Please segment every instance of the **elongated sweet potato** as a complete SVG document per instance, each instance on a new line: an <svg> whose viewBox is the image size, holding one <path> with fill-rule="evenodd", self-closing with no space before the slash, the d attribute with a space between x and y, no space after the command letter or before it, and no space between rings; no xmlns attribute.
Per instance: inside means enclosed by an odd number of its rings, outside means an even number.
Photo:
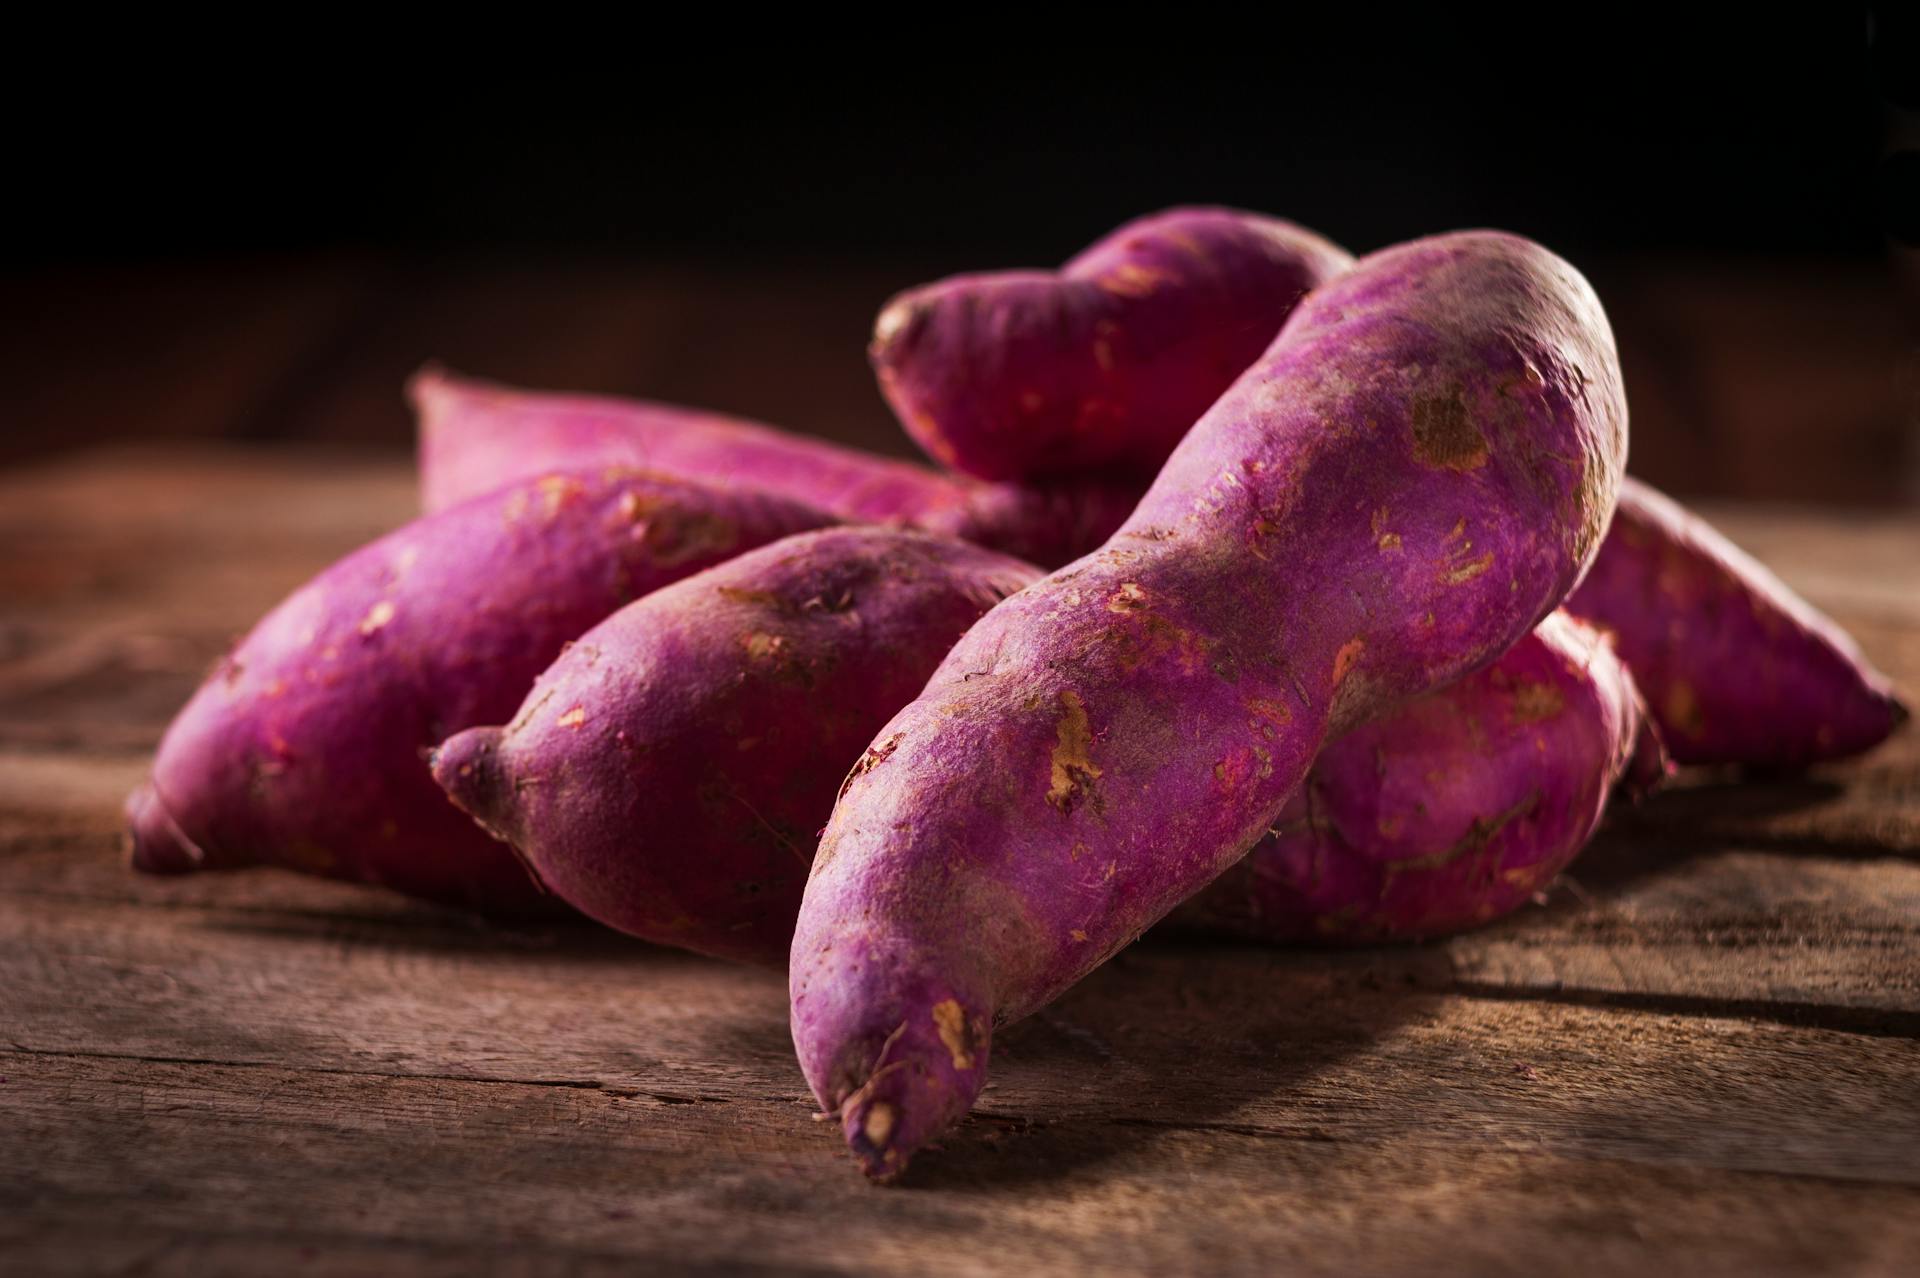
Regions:
<svg viewBox="0 0 1920 1278"><path fill-rule="evenodd" d="M830 518L794 502L755 493L731 494L639 472L561 472L527 481L416 521L344 558L280 604L226 657L169 727L146 783L129 799L133 865L156 874L268 864L387 886L423 898L498 913L522 912L539 904L542 895L508 850L477 829L435 786L424 753L454 730L504 719L566 642L633 598L789 533L828 524Z"/></svg>
<svg viewBox="0 0 1920 1278"><path fill-rule="evenodd" d="M1541 621L1573 586L1597 547L1615 499L1626 443L1626 411L1612 337L1599 303L1577 271L1536 244L1497 232L1440 236L1376 253L1307 298L1270 349L1189 432L1129 521L1105 548L1007 599L967 632L922 692L879 733L838 802L813 864L791 954L792 1028L803 1072L870 1175L888 1177L970 1106L984 1079L993 1026L1042 1006L1224 870L1269 827L1327 737L1492 661Z"/></svg>
<svg viewBox="0 0 1920 1278"><path fill-rule="evenodd" d="M801 534L764 547L629 604L582 636L537 682L512 724L456 734L436 752L433 773L455 802L512 845L550 891L588 915L637 936L736 960L784 966L813 848L840 783L875 731L916 694L955 640L993 604L1041 575L1034 567L961 542L900 530L845 528Z"/></svg>
<svg viewBox="0 0 1920 1278"><path fill-rule="evenodd" d="M1102 544L1126 517L1147 485L1145 479L1082 474L1034 484L985 484L738 419L667 404L514 390L427 368L408 385L418 418L419 458L425 507L430 511L548 469L619 463L742 489L757 489L797 499L849 522L906 526L974 542L1048 567L1067 562Z"/></svg>
<svg viewBox="0 0 1920 1278"><path fill-rule="evenodd" d="M1645 484L1629 479L1623 486L1611 530L1586 580L1568 601L1567 609L1613 632L1617 651L1633 672L1674 758L1683 763L1795 767L1861 752L1880 743L1909 716L1884 675L1874 670L1842 629L1701 519Z"/></svg>
<svg viewBox="0 0 1920 1278"><path fill-rule="evenodd" d="M917 693L956 639L994 602L1039 577L1038 569L964 544L904 531L851 528L796 534L635 601L583 635L538 681L510 726L469 728L435 752L433 774L457 803L515 849L548 889L589 916L639 937L740 961L784 966L815 840L848 768L878 729ZM1594 631L1558 612L1487 669L1362 726L1328 746L1280 818L1279 831L1174 917L1181 924L1272 940L1354 941L1431 935L1481 923L1517 907L1570 860L1596 826L1606 794L1628 763L1643 719L1629 677Z"/></svg>
<svg viewBox="0 0 1920 1278"><path fill-rule="evenodd" d="M1221 208L1176 208L1126 223L1056 271L961 275L903 293L886 304L878 318L869 352L881 389L907 430L930 456L955 470L996 481L1110 468L1153 473L1193 423L1268 346L1302 295L1353 264L1347 252L1308 230L1278 219Z"/></svg>
<svg viewBox="0 0 1920 1278"><path fill-rule="evenodd" d="M1561 611L1554 614L1489 667L1354 729L1326 747L1268 835L1244 858L1173 915L1172 923L1281 942L1358 943L1433 937L1479 925L1519 909L1573 860L1597 829L1609 794L1623 776L1643 790L1665 775L1665 759L1630 676L1599 633Z"/></svg>

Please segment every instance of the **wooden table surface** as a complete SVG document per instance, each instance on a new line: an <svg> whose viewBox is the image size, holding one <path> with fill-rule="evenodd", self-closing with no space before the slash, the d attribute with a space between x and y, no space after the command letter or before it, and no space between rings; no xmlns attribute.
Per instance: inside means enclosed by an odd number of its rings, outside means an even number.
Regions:
<svg viewBox="0 0 1920 1278"><path fill-rule="evenodd" d="M783 981L581 927L502 931L366 890L265 871L164 881L135 877L122 866L117 812L169 717L228 640L313 569L410 513L410 477L397 459L210 445L82 454L14 470L0 488L0 1274L299 1274L993 1272L1500 1273L1914 1273L1920 1264L1920 734L1910 729L1865 760L1771 783L1698 776L1615 822L1541 906L1480 934L1422 947L1317 954L1150 938L996 1042L993 1082L973 1118L894 1189L865 1185L813 1110L790 1052ZM1910 694L1920 689L1920 517L1719 507L1716 520L1846 625Z"/></svg>

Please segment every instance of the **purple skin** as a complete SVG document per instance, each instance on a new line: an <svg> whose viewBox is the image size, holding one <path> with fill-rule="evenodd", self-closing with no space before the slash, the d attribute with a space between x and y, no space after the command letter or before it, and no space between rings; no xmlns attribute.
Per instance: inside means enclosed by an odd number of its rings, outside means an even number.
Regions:
<svg viewBox="0 0 1920 1278"><path fill-rule="evenodd" d="M1227 868L1269 828L1326 739L1492 661L1536 626L1573 587L1598 545L1613 505L1626 448L1626 410L1610 328L1588 284L1561 259L1517 236L1477 231L1418 241L1375 254L1307 299L1269 350L1188 433L1129 522L1106 547L1006 600L963 637L921 694L879 733L828 822L799 916L791 959L792 1030L804 1074L869 1175L886 1179L968 1110L984 1080L993 1026L1022 1017L1058 995Z"/></svg>
<svg viewBox="0 0 1920 1278"><path fill-rule="evenodd" d="M750 422L677 406L630 400L520 391L471 380L431 367L415 375L408 388L418 419L420 467L424 506L429 512L546 470L610 464L627 465L738 489L756 489L801 501L849 522L904 526L969 541L1048 567L1064 563L1103 543L1130 513L1147 483L1119 476L1080 475L1038 484L984 484Z"/></svg>
<svg viewBox="0 0 1920 1278"><path fill-rule="evenodd" d="M1567 610L1613 632L1618 655L1630 666L1675 761L1687 764L1733 764L1786 769L1859 753L1879 744L1910 716L1885 676L1872 668L1849 635L1697 516L1643 483L1629 479L1623 486L1613 526L1586 580L1567 602Z"/></svg>
<svg viewBox="0 0 1920 1278"><path fill-rule="evenodd" d="M1289 222L1226 208L1175 208L1135 220L1115 230L1058 270L960 275L900 294L882 308L869 352L882 391L908 432L930 456L952 469L991 481L1109 469L1152 474L1196 420L1268 346L1302 296L1352 266L1352 256L1323 238Z"/></svg>
<svg viewBox="0 0 1920 1278"><path fill-rule="evenodd" d="M996 602L1041 576L1036 568L965 543L899 530L844 527L789 537L646 596L582 635L538 681L510 726L474 728L452 737L435 754L433 775L456 803L515 849L553 894L604 924L646 939L733 960L784 968L814 845L849 767L882 724L917 693L953 643Z"/></svg>
<svg viewBox="0 0 1920 1278"><path fill-rule="evenodd" d="M389 887L425 899L506 916L552 907L508 849L489 838L448 802L429 774L425 753L452 731L505 718L566 642L636 597L787 534L832 523L827 516L784 499L750 493L731 494L628 470L546 474L416 521L342 559L276 607L221 663L168 728L147 782L128 801L134 868L164 874L266 864Z"/></svg>
<svg viewBox="0 0 1920 1278"><path fill-rule="evenodd" d="M1327 746L1268 834L1239 862L1171 917L1170 923L1282 943L1358 944L1434 937L1486 924L1523 906L1570 863L1596 831L1611 789L1624 775L1636 792L1651 787L1666 775L1665 760L1630 677L1600 634L1562 611L1550 616L1491 666L1361 726Z"/></svg>

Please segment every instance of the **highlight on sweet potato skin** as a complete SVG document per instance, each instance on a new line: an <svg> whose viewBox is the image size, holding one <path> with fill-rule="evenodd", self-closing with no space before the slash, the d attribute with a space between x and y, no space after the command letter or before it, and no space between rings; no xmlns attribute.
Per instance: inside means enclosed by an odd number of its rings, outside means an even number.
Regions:
<svg viewBox="0 0 1920 1278"><path fill-rule="evenodd" d="M1058 270L965 274L911 290L889 300L878 316L869 352L881 389L909 434L936 460L953 469L994 481L1110 468L1150 473L1160 465L1192 424L1267 347L1303 294L1351 266L1351 256L1325 238L1287 221L1225 208L1175 208L1124 224Z"/></svg>
<svg viewBox="0 0 1920 1278"><path fill-rule="evenodd" d="M434 755L433 774L454 801L514 848L551 892L589 916L633 935L730 959L783 967L815 843L842 781L882 723L916 694L955 640L991 606L1040 576L1039 569L965 543L897 529L839 528L788 537L646 596L584 633L536 683L510 725L469 729L452 737Z"/></svg>
<svg viewBox="0 0 1920 1278"><path fill-rule="evenodd" d="M1086 473L1030 484L986 484L737 418L680 406L608 397L515 390L427 367L412 378L407 391L416 411L423 504L429 512L550 469L622 464L742 490L766 491L806 503L848 522L910 527L979 544L1048 567L1067 562L1102 544L1128 515L1147 485L1143 478Z"/></svg>
<svg viewBox="0 0 1920 1278"><path fill-rule="evenodd" d="M1631 678L1600 633L1560 611L1486 668L1364 724L1326 746L1274 825L1249 854L1173 915L1168 923L1282 943L1350 944L1430 938L1485 924L1525 905L1571 863L1598 827L1610 793L1623 778L1640 791L1664 777L1666 763Z"/></svg>
<svg viewBox="0 0 1920 1278"><path fill-rule="evenodd" d="M566 642L631 599L787 534L832 523L828 517L794 502L754 493L729 494L676 480L616 469L548 474L420 519L347 556L287 598L226 656L169 727L147 782L128 801L133 866L143 871L173 873L266 864L389 887L417 897L492 913L521 913L542 907L542 893L510 854L449 803L429 774L425 753L454 730L504 719Z"/></svg>
<svg viewBox="0 0 1920 1278"><path fill-rule="evenodd" d="M1841 628L1703 520L1648 485L1631 479L1624 484L1611 530L1585 582L1567 602L1568 610L1612 631L1619 656L1629 664L1675 761L1691 764L1731 764L1791 768L1860 753L1877 745L1908 718L1908 709Z"/></svg>
<svg viewBox="0 0 1920 1278"><path fill-rule="evenodd" d="M1268 829L1326 739L1494 660L1551 613L1592 558L1613 505L1626 448L1626 411L1611 331L1592 289L1566 262L1518 236L1476 231L1417 241L1375 254L1307 298L1267 353L1189 432L1127 524L1106 547L1009 598L966 633L919 696L882 729L828 822L799 914L790 965L792 1034L806 1078L869 1174L887 1178L969 1108L984 1079L993 1027L1044 1005L1226 869Z"/></svg>

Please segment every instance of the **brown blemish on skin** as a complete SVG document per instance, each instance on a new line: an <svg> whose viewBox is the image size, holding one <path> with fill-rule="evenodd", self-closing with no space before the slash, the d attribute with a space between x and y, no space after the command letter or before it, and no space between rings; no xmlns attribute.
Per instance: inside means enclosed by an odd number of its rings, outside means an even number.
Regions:
<svg viewBox="0 0 1920 1278"><path fill-rule="evenodd" d="M545 516L549 521L556 517L564 506L584 492L584 485L577 480L565 475L548 475L537 481L536 487L543 500Z"/></svg>
<svg viewBox="0 0 1920 1278"><path fill-rule="evenodd" d="M783 656L787 645L784 637L760 632L753 632L742 637L741 644L750 659L758 661L776 660Z"/></svg>
<svg viewBox="0 0 1920 1278"><path fill-rule="evenodd" d="M390 600L380 600L373 605L358 625L359 633L364 636L370 636L388 624L395 616L395 606Z"/></svg>
<svg viewBox="0 0 1920 1278"><path fill-rule="evenodd" d="M973 1069L975 1045L973 1034L964 1012L957 1000L947 999L935 1005L931 1010L932 1018L942 1043L950 1053L952 1065L957 1070Z"/></svg>
<svg viewBox="0 0 1920 1278"><path fill-rule="evenodd" d="M1697 738L1704 728L1704 720L1696 693L1687 680L1674 680L1664 699L1665 720L1687 737Z"/></svg>
<svg viewBox="0 0 1920 1278"><path fill-rule="evenodd" d="M1148 602L1147 592L1136 582L1126 582L1108 598L1106 606L1108 611L1118 613L1127 613L1137 611L1146 607Z"/></svg>
<svg viewBox="0 0 1920 1278"><path fill-rule="evenodd" d="M1174 230L1164 230L1159 233L1165 240L1179 248L1190 256L1205 262L1210 260L1206 249L1199 240L1186 231ZM1145 248L1146 244L1144 240L1128 246L1133 249Z"/></svg>
<svg viewBox="0 0 1920 1278"><path fill-rule="evenodd" d="M1493 551L1488 551L1478 558L1444 568L1440 574L1440 580L1446 585L1459 585L1486 572L1493 565Z"/></svg>
<svg viewBox="0 0 1920 1278"><path fill-rule="evenodd" d="M1114 366L1114 360L1110 344L1105 337L1095 339L1092 345L1092 351L1097 364L1103 373L1111 373Z"/></svg>
<svg viewBox="0 0 1920 1278"><path fill-rule="evenodd" d="M904 733L896 733L883 743L869 748L851 770L839 790L839 797L844 797L854 780L866 774L885 761L895 752L904 737Z"/></svg>
<svg viewBox="0 0 1920 1278"><path fill-rule="evenodd" d="M1530 889L1536 885L1545 867L1538 863L1510 868L1500 871L1500 878L1510 885L1521 889Z"/></svg>
<svg viewBox="0 0 1920 1278"><path fill-rule="evenodd" d="M895 1108L887 1102L876 1102L868 1108L862 1124L862 1133L867 1142L876 1149L883 1148L894 1130L896 1118Z"/></svg>
<svg viewBox="0 0 1920 1278"><path fill-rule="evenodd" d="M752 606L785 609L785 600L774 591L749 589L737 587L720 586L715 588L719 595L730 602Z"/></svg>
<svg viewBox="0 0 1920 1278"><path fill-rule="evenodd" d="M1463 393L1456 387L1446 394L1415 398L1412 408L1411 419L1416 458L1425 465L1460 472L1476 470L1488 461L1488 445L1468 410Z"/></svg>
<svg viewBox="0 0 1920 1278"><path fill-rule="evenodd" d="M1088 935L1084 930L1078 929L1072 929L1069 934L1071 939L1077 943L1085 943L1088 939Z"/></svg>
<svg viewBox="0 0 1920 1278"><path fill-rule="evenodd" d="M1518 688L1513 695L1513 717L1517 722L1528 723L1544 721L1560 714L1564 707L1564 697L1559 689L1549 684L1539 683L1528 683Z"/></svg>
<svg viewBox="0 0 1920 1278"><path fill-rule="evenodd" d="M1370 530L1375 539L1377 547L1383 552L1400 550L1402 546L1402 538L1400 534L1388 530L1386 526L1389 516L1389 508L1381 507L1374 511L1370 520Z"/></svg>
<svg viewBox="0 0 1920 1278"><path fill-rule="evenodd" d="M1217 790L1224 795L1231 795L1248 780L1269 778L1272 774L1271 753L1258 746L1248 748L1237 748L1215 764L1213 772Z"/></svg>
<svg viewBox="0 0 1920 1278"><path fill-rule="evenodd" d="M1193 674L1206 667L1212 657L1213 645L1206 637L1178 626L1164 617L1156 615L1143 607L1139 612L1109 605L1109 611L1136 617L1135 627L1113 630L1098 637L1095 641L1113 644L1114 661L1126 672L1136 671L1150 661L1172 654L1184 673Z"/></svg>
<svg viewBox="0 0 1920 1278"><path fill-rule="evenodd" d="M1333 672L1333 682L1336 688L1343 682L1364 650L1365 644L1360 637L1351 639L1339 649L1336 655Z"/></svg>
<svg viewBox="0 0 1920 1278"><path fill-rule="evenodd" d="M738 530L730 520L717 516L662 504L661 517L636 525L636 532L657 564L671 566L699 558L717 556L733 548L738 540Z"/></svg>
<svg viewBox="0 0 1920 1278"><path fill-rule="evenodd" d="M854 594L851 587L843 587L838 594L831 597L824 595L815 595L802 602L799 609L802 614L822 613L835 614L847 613L851 611L854 603ZM999 602L997 597L992 602Z"/></svg>
<svg viewBox="0 0 1920 1278"><path fill-rule="evenodd" d="M628 490L621 493L617 506L620 517L632 523L639 523L649 512L655 503L648 501L639 492Z"/></svg>
<svg viewBox="0 0 1920 1278"><path fill-rule="evenodd" d="M1090 782L1103 774L1091 759L1092 736L1082 698L1073 690L1062 690L1057 697L1063 711L1056 725L1056 744L1051 757L1051 781L1046 800L1063 813L1070 813L1080 798L1090 792Z"/></svg>
<svg viewBox="0 0 1920 1278"><path fill-rule="evenodd" d="M1266 736L1272 736L1274 728L1289 724L1293 718L1290 707L1284 702L1267 698L1253 697L1245 701L1245 706L1254 716L1249 725Z"/></svg>
<svg viewBox="0 0 1920 1278"><path fill-rule="evenodd" d="M1496 387L1498 394L1504 398L1516 398L1515 392L1525 387L1528 393L1536 393L1545 387L1545 377L1531 361L1524 361L1522 375L1502 379Z"/></svg>
<svg viewBox="0 0 1920 1278"><path fill-rule="evenodd" d="M1106 272L1096 279L1097 286L1108 293L1130 298L1141 298L1149 295L1161 286L1171 281L1173 277L1165 272L1127 261Z"/></svg>
<svg viewBox="0 0 1920 1278"><path fill-rule="evenodd" d="M586 716L583 706L576 705L561 715L556 722L559 727L577 728L585 722Z"/></svg>

